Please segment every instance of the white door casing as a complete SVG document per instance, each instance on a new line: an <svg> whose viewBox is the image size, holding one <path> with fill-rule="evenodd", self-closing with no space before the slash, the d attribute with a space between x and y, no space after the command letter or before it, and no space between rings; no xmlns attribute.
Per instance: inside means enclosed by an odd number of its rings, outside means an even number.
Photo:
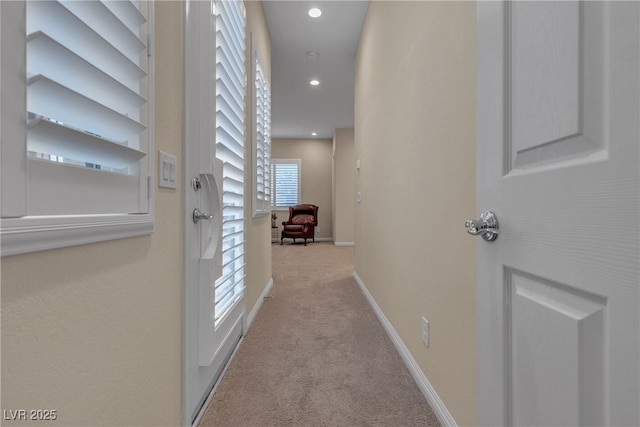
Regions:
<svg viewBox="0 0 640 427"><path fill-rule="evenodd" d="M215 316L215 281L222 275L222 161L216 158L215 124L215 49L216 37L213 1L187 0L185 4L185 87L185 143L184 148L185 240L184 244L185 264L184 356L183 425L188 426L192 425L239 340L243 330L244 304L236 304L228 314L216 325ZM212 215L211 219L193 220L193 211L197 208L201 213Z"/></svg>
<svg viewBox="0 0 640 427"><path fill-rule="evenodd" d="M477 7L478 55L477 76L478 112L477 215L489 209L497 214L501 233L494 243L478 239L478 424L483 425L639 425L640 375L639 327L640 193L639 177L640 117L640 4L636 2L480 2Z"/></svg>

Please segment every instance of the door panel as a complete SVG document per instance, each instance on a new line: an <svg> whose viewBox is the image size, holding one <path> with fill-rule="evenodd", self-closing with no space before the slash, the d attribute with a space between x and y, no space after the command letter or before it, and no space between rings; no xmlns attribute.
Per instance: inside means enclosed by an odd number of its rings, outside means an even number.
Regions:
<svg viewBox="0 0 640 427"><path fill-rule="evenodd" d="M605 6L599 2L580 3L573 1L556 2L521 2L507 3L505 7L508 30L506 37L506 90L507 99L506 136L507 163L505 172L530 170L566 161L601 159L607 146L608 105L608 92L606 84L608 50L604 38L607 31Z"/></svg>
<svg viewBox="0 0 640 427"><path fill-rule="evenodd" d="M513 396L512 419L514 425L545 426L602 425L604 404L604 326L606 299L537 277L506 269L505 274L506 294L510 301L510 310L504 314L511 328L507 351L511 358L509 375L513 389L508 391Z"/></svg>
<svg viewBox="0 0 640 427"><path fill-rule="evenodd" d="M639 425L640 329L639 267L640 251L640 160L640 71L640 5L636 2L519 2L478 2L478 210L496 212L501 233L495 242L478 241L478 420L480 425Z"/></svg>

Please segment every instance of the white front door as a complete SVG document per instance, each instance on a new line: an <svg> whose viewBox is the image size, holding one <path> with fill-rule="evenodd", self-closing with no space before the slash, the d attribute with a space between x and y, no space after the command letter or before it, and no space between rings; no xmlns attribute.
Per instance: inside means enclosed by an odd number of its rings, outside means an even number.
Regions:
<svg viewBox="0 0 640 427"><path fill-rule="evenodd" d="M480 1L477 8L478 54L478 212L495 211L501 233L493 243L478 239L478 420L481 425L573 426L578 425L639 425L640 374L639 327L640 214L639 210L640 84L640 2L517 1L511 3Z"/></svg>
<svg viewBox="0 0 640 427"><path fill-rule="evenodd" d="M190 0L185 2L185 148L184 152L185 232L184 252L185 256L185 280L183 425L191 427L243 333L244 304L239 299L221 316L216 309L222 297L216 293L223 270L223 162L216 158L215 127L216 110L215 105L215 51L216 41L214 1Z"/></svg>

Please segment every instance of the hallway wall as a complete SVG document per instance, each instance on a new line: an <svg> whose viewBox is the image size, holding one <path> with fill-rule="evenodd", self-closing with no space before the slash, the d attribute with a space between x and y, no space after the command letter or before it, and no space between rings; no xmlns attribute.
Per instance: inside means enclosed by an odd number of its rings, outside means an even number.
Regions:
<svg viewBox="0 0 640 427"><path fill-rule="evenodd" d="M181 421L183 265L182 185L179 181L177 190L155 189L155 232L151 235L2 258L2 394L2 409L51 409L57 411L56 425L109 426L179 425ZM183 2L155 1L156 23L155 56L155 149L178 156L178 177L182 176L183 56Z"/></svg>
<svg viewBox="0 0 640 427"><path fill-rule="evenodd" d="M246 199L245 213L246 221L246 258L247 272L246 283L247 314L248 316L257 303L261 303L261 296L266 286L272 278L271 257L271 223L269 215L257 218L252 218L253 178L252 137L250 120L246 120L247 147L245 168L247 172L245 185ZM271 43L262 8L261 2L253 1L247 1L245 4L247 15L247 63L249 67L251 59L249 32L254 34L254 42L257 46L267 79L271 83ZM251 119L253 108L251 99L254 88L252 84L247 84L247 104L246 117ZM248 78L247 82L252 82L252 78Z"/></svg>
<svg viewBox="0 0 640 427"><path fill-rule="evenodd" d="M333 171L332 175L333 215L333 236L335 244L353 244L355 239L354 229L355 195L355 178L356 174L355 163L354 129L336 129L334 134L333 145Z"/></svg>
<svg viewBox="0 0 640 427"><path fill-rule="evenodd" d="M475 5L470 2L374 2L370 3L356 60L355 121L356 158L361 160L361 169L356 178L356 191L362 191L362 203L355 206L355 270L377 302L444 403L459 425L474 425L476 421L476 301L475 293L476 241L464 233L464 220L475 215ZM421 315L430 321L430 345L427 349L421 341Z"/></svg>

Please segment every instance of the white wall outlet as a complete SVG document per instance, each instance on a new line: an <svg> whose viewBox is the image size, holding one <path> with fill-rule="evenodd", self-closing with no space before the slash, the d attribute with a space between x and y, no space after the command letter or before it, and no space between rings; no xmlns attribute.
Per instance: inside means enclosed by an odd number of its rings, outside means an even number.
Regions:
<svg viewBox="0 0 640 427"><path fill-rule="evenodd" d="M422 340L426 347L429 347L429 321L424 317L422 317Z"/></svg>

